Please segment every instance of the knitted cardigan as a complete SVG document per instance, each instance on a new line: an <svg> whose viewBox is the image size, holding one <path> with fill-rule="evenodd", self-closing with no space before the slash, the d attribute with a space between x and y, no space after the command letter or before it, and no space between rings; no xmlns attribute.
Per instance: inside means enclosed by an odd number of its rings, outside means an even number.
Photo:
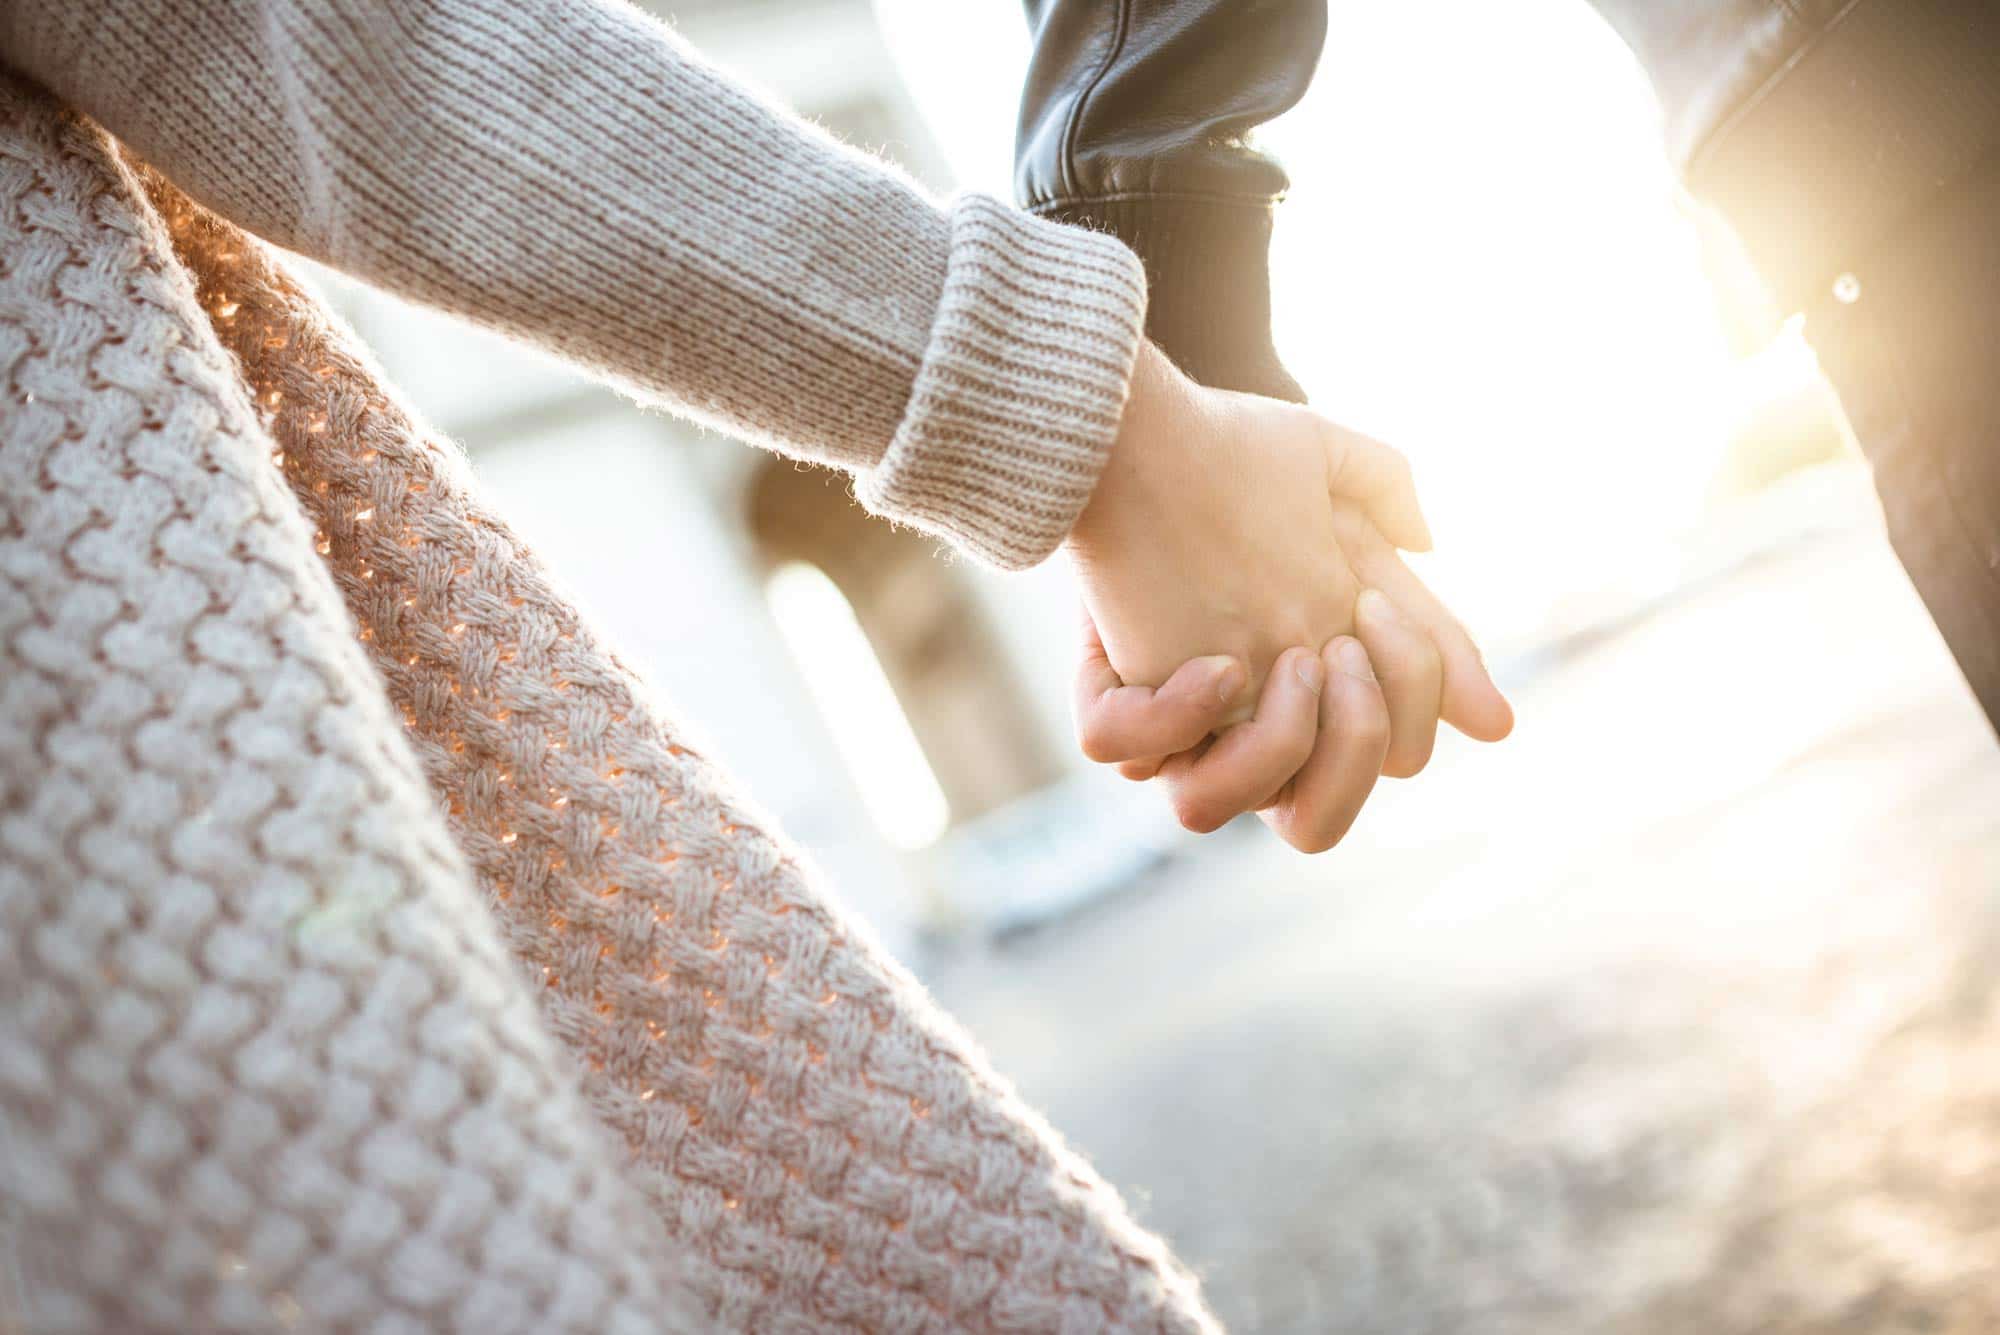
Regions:
<svg viewBox="0 0 2000 1335"><path fill-rule="evenodd" d="M1191 1279L818 884L810 868L676 732L481 499L459 454L426 433L272 250L124 157L105 132L19 80L0 75L0 1323L47 1331L1175 1330L1212 1329ZM952 337L951 244L939 307L893 442L925 477L951 476L923 448L973 367L991 394L1006 378ZM1070 409L1028 396L1046 432L1101 450ZM996 514L938 508L975 534Z"/></svg>

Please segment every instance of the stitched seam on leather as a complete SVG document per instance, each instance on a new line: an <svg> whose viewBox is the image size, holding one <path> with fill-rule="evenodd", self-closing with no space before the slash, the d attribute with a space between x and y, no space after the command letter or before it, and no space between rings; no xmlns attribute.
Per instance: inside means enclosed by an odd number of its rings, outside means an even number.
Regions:
<svg viewBox="0 0 2000 1335"><path fill-rule="evenodd" d="M1074 193L1081 188L1074 162L1074 145L1085 107L1121 53L1130 27L1130 0L1119 0L1113 36L1108 51L1077 98L1070 111L1063 133L1059 158L1059 169L1068 189Z"/></svg>
<svg viewBox="0 0 2000 1335"><path fill-rule="evenodd" d="M1960 500L1956 477L1948 454L1936 454L1924 460L1938 472L1939 489L1959 539L1974 558L1973 563L1989 586L2000 587L2000 573L1991 565L1989 545L1978 536L1983 530L1966 511ZM1904 347L1901 343L1882 336L1871 327L1870 340L1884 348L1890 365L1890 381L1900 412L1900 424L1906 433L1922 432L1928 425L1929 413L1920 410L1907 387L1912 383Z"/></svg>
<svg viewBox="0 0 2000 1335"><path fill-rule="evenodd" d="M1685 176L1690 181L1697 177L1711 155L1733 134L1779 83L1798 67L1839 26L1868 0L1850 0L1815 31L1811 33L1787 59L1736 106L1704 139L1697 149L1689 155ZM1796 22L1799 17L1796 10L1788 3L1783 8Z"/></svg>
<svg viewBox="0 0 2000 1335"><path fill-rule="evenodd" d="M1901 343L1884 335L1871 322L1858 333L1862 345L1859 357L1864 362L1877 355L1887 364L1879 379L1886 381L1888 393L1893 397L1895 416L1895 435L1906 440L1929 429L1928 414L1922 411L1908 389L1911 382L1907 359ZM1952 533L1976 558L1972 563L1989 586L2000 587L2000 573L1990 563L1988 545L1977 536L1982 530L1963 509L1947 458L1932 453L1920 461L1934 477ZM1845 334L1851 345L1858 335L1851 331Z"/></svg>
<svg viewBox="0 0 2000 1335"><path fill-rule="evenodd" d="M1039 215L1054 210L1092 205L1153 201L1204 203L1256 209L1271 209L1285 198L1283 194L1250 197L1211 192L1170 191L1129 191L1083 196L1069 196L1025 200L1022 207Z"/></svg>

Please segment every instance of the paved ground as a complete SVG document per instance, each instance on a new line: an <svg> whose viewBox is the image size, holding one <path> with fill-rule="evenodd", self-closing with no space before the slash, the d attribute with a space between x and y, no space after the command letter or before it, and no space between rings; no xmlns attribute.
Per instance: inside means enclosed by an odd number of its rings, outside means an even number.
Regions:
<svg viewBox="0 0 2000 1335"><path fill-rule="evenodd" d="M1142 890L995 951L944 962L930 981L1021 1085L1203 1274L1216 1307L1235 1331L1488 1332L1988 1331L2000 1326L2000 752L1880 536L1860 528L1767 559L1542 675L1521 692L1518 738L1501 750L1452 746L1424 779L1381 798L1352 844L1321 860L1294 858L1263 838L1222 836Z"/></svg>

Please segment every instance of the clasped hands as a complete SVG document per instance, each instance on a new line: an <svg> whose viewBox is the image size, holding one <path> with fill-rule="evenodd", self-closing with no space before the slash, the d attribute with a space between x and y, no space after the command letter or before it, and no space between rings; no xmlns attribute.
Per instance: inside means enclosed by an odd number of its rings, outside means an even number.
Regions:
<svg viewBox="0 0 2000 1335"><path fill-rule="evenodd" d="M1082 751L1133 779L1162 781L1182 825L1205 833L1250 810L1301 852L1323 852L1343 838L1381 775L1411 777L1428 763L1440 718L1477 740L1498 741L1511 730L1512 714L1464 629L1401 560L1396 549L1427 550L1431 541L1402 455L1298 405L1201 387L1183 376L1149 343L1142 343L1124 419L1103 475L1068 541L1084 604L1083 658L1077 677L1076 721Z"/></svg>

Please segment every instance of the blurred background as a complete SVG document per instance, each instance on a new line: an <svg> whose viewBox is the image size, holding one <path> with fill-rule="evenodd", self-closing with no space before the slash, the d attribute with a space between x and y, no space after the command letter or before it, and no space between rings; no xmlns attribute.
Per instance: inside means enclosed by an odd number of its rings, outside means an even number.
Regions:
<svg viewBox="0 0 2000 1335"><path fill-rule="evenodd" d="M1582 0L1337 0L1313 92L1266 136L1295 177L1274 248L1279 349L1320 408L1405 450L1442 543L1420 572L1466 617L1518 705L1517 736L1491 749L1448 737L1419 781L1384 784L1354 835L1330 856L1298 858L1249 821L1200 841L1178 831L1157 795L1085 766L1069 739L1076 600L1060 562L1017 577L986 573L865 517L842 482L641 409L524 349L323 274L340 307L630 662L824 870L832 893L872 926L1201 1274L1224 1320L1240 1330L1983 1330L2000 1328L2000 1017L1987 982L1999 957L2000 751L1884 540L1865 473L1797 328L1779 325L1728 248L1677 195L1638 68ZM1010 193L1010 139L1028 36L1013 0L682 0L656 7L713 60L936 189Z"/></svg>

